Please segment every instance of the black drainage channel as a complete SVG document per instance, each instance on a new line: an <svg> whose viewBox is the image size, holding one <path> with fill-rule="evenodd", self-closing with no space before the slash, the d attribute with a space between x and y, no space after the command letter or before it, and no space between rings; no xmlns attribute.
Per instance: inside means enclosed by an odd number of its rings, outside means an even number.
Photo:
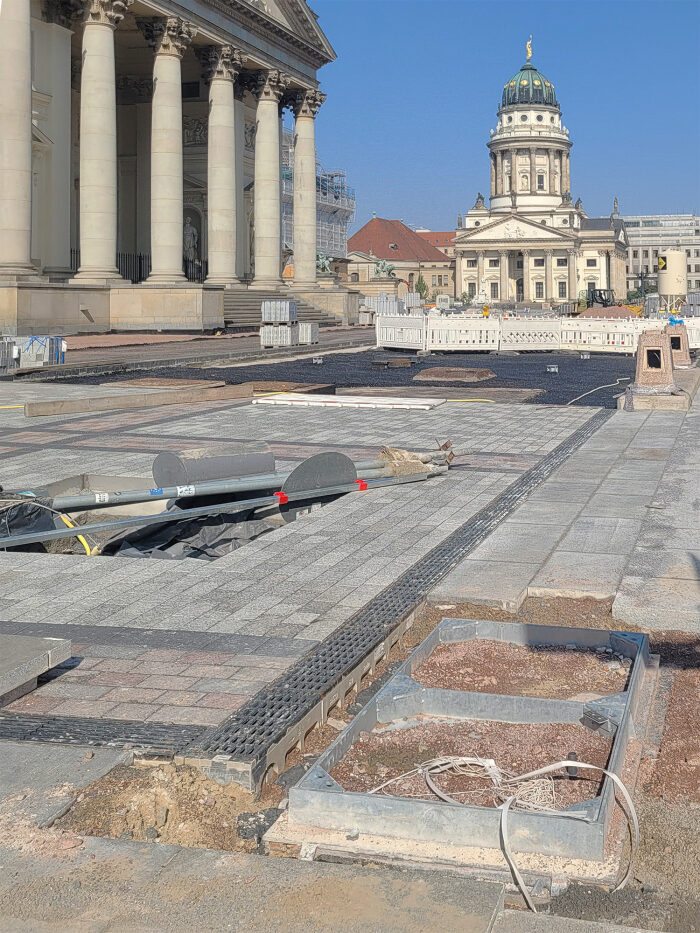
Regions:
<svg viewBox="0 0 700 933"><path fill-rule="evenodd" d="M508 488L432 550L358 612L345 625L299 661L281 678L258 693L225 722L213 728L120 721L116 720L0 714L0 740L53 742L65 744L169 750L203 766L217 757L223 768L212 767L211 773L228 771L228 765L235 763L249 776L245 783L257 787L267 769L267 753L351 672L357 668L426 597L431 589L499 525L516 508L610 418L613 411L600 411Z"/></svg>
<svg viewBox="0 0 700 933"><path fill-rule="evenodd" d="M267 769L267 751L319 704L320 699L329 693L385 639L392 629L424 600L432 588L495 529L538 486L611 417L612 411L600 411L535 466L523 474L500 495L433 549L352 617L343 627L332 635L276 682L258 693L225 722L206 731L183 751L186 758L201 762L219 756L241 765L250 773L253 787L258 784Z"/></svg>

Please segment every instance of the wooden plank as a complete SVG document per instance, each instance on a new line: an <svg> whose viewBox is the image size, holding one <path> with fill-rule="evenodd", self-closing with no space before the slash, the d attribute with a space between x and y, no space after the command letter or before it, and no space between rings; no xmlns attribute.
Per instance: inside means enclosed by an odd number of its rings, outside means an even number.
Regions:
<svg viewBox="0 0 700 933"><path fill-rule="evenodd" d="M159 388L164 390L184 388L206 388L223 387L227 383L223 380L182 379L163 377L143 377L135 379L116 382L106 382L101 385L105 386L117 388Z"/></svg>
<svg viewBox="0 0 700 933"><path fill-rule="evenodd" d="M24 407L25 417L33 417L107 411L123 409L148 408L174 404L187 405L192 403L252 397L253 391L251 382L238 385L230 385L221 387L172 390L137 396L135 394L101 397L55 400L43 402L27 402Z"/></svg>

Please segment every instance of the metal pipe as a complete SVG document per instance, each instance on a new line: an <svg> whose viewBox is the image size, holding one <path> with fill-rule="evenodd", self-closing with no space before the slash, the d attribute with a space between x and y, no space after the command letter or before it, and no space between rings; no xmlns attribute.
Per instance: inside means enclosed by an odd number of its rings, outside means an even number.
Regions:
<svg viewBox="0 0 700 933"><path fill-rule="evenodd" d="M255 509L265 506L279 504L279 498L273 495L258 498L198 507L184 510L176 510L149 516L134 517L55 530L4 537L0 537L0 549L73 537L127 527L136 527L176 521L182 518L191 518L217 512L236 513ZM312 498L360 491L358 485L354 483L308 490L287 494L287 501L298 501ZM386 478L368 481L368 488L425 480L429 478L427 474L411 474L406 476Z"/></svg>
<svg viewBox="0 0 700 933"><path fill-rule="evenodd" d="M52 505L58 511L71 512L146 502L240 492L245 492L282 486L292 471L252 475L233 479L213 481L180 486L159 487L111 492L58 496L53 498ZM382 459L355 461L358 478L365 479L373 479L395 475L387 469L387 461ZM29 498L35 494L30 491L21 493Z"/></svg>

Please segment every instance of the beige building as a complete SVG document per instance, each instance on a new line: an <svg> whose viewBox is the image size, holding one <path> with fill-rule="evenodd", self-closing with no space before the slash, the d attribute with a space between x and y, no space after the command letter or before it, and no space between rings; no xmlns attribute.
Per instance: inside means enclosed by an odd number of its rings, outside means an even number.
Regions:
<svg viewBox="0 0 700 933"><path fill-rule="evenodd" d="M354 234L348 242L348 263L344 264L342 273L347 284L369 296L388 291L400 297L409 292L415 291L418 280L421 275L428 288L428 298L438 294L454 295L454 261L420 234L398 220L391 220L375 217ZM383 270L391 266L391 275L387 276Z"/></svg>
<svg viewBox="0 0 700 933"><path fill-rule="evenodd" d="M490 204L479 194L473 207L461 218L455 235L456 287L458 293L493 301L520 302L553 306L576 299L580 292L593 288L612 288L619 300L626 297L625 263L627 252L627 240L623 222L618 217L588 218L580 199L572 203L569 131L563 124L554 86L530 62L530 43L526 63L504 86L497 124L488 144L490 156Z"/></svg>
<svg viewBox="0 0 700 933"><path fill-rule="evenodd" d="M2 0L0 7L0 277L0 332L71 332L86 330L219 327L225 302L235 317L236 297L251 289L270 295L282 291L281 206L281 114L286 108L294 114L294 289L303 294L316 290L317 190L315 119L325 97L318 89L317 70L336 56L304 0L152 0Z"/></svg>
<svg viewBox="0 0 700 933"><path fill-rule="evenodd" d="M639 289L643 272L646 286L657 286L658 261L659 253L663 255L666 251L679 249L684 251L686 256L687 292L700 291L700 217L696 214L666 214L664 215L627 215L623 217L629 240L627 263L627 289L632 290Z"/></svg>

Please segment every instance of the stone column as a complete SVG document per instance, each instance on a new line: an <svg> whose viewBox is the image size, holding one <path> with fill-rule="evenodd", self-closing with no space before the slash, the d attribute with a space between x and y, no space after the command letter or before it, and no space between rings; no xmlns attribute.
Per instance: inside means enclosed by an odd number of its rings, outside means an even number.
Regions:
<svg viewBox="0 0 700 933"><path fill-rule="evenodd" d="M531 147L529 151L530 175L530 192L534 194L537 190L536 167L536 149Z"/></svg>
<svg viewBox="0 0 700 933"><path fill-rule="evenodd" d="M311 89L298 92L294 100L295 126L293 199L294 221L293 247L294 251L294 286L314 286L316 282L316 267L317 222L316 200L317 196L316 177L315 117L326 98L320 91Z"/></svg>
<svg viewBox="0 0 700 933"><path fill-rule="evenodd" d="M227 285L240 283L236 273L237 179L236 145L243 147L243 139L236 140L234 100L234 83L240 71L243 59L241 53L229 45L205 47L196 51L202 64L204 79L209 82L209 104L207 164L208 224L208 284Z"/></svg>
<svg viewBox="0 0 700 933"><path fill-rule="evenodd" d="M258 75L256 90L258 99L254 175L254 240L255 272L253 288L275 288L281 285L281 195L280 134L279 104L290 83L289 78L275 69Z"/></svg>
<svg viewBox="0 0 700 933"><path fill-rule="evenodd" d="M86 0L86 17L83 34L80 106L80 265L76 280L101 282L119 278L116 266L117 230L117 146L114 30L134 0Z"/></svg>
<svg viewBox="0 0 700 933"><path fill-rule="evenodd" d="M183 264L183 156L181 58L196 33L195 27L177 17L139 21L139 27L155 50L153 74L154 87L152 105L151 140L151 273L147 279L148 283L165 285L184 281Z"/></svg>
<svg viewBox="0 0 700 933"><path fill-rule="evenodd" d="M245 139L245 87L239 80L234 83L234 116L236 147L235 152L235 177L236 181L235 200L235 216L236 220L235 241L236 263L235 269L237 278L242 281L247 271L247 259L249 240L249 233L248 220L246 213L244 163Z"/></svg>
<svg viewBox="0 0 700 933"><path fill-rule="evenodd" d="M508 301L508 261L509 253L506 251L500 251L499 255L500 259L500 276L499 299L501 301Z"/></svg>
<svg viewBox="0 0 700 933"><path fill-rule="evenodd" d="M563 182L564 190L571 192L570 163L570 153L565 151L562 155L562 159L563 163L562 168Z"/></svg>
<svg viewBox="0 0 700 933"><path fill-rule="evenodd" d="M477 253L477 283L476 294L479 295L482 288L482 281L484 277L484 262L485 254L483 250L479 250Z"/></svg>
<svg viewBox="0 0 700 933"><path fill-rule="evenodd" d="M491 197L494 197L496 194L496 163L495 156L492 152L490 155L490 173Z"/></svg>
<svg viewBox="0 0 700 933"><path fill-rule="evenodd" d="M548 160L548 193L555 193L555 172L554 167L555 165L554 150L550 148L547 150Z"/></svg>
<svg viewBox="0 0 700 933"><path fill-rule="evenodd" d="M496 195L498 196L503 193L503 153L501 149L496 152Z"/></svg>
<svg viewBox="0 0 700 933"><path fill-rule="evenodd" d="M459 299L466 290L464 283L463 262L463 253L455 251L455 265L454 288L454 297Z"/></svg>
<svg viewBox="0 0 700 933"><path fill-rule="evenodd" d="M577 272L576 268L577 258L577 254L576 250L572 249L567 252L568 266L568 300L571 301L576 299L577 295Z"/></svg>
<svg viewBox="0 0 700 933"><path fill-rule="evenodd" d="M530 257L530 251L525 249L522 250L523 262L523 301L527 303L530 299L530 269L529 265Z"/></svg>
<svg viewBox="0 0 700 933"><path fill-rule="evenodd" d="M16 276L31 275L34 271L31 261L32 126L30 0L4 0L0 6L0 85L2 92L0 103L0 277L12 278Z"/></svg>
<svg viewBox="0 0 700 933"><path fill-rule="evenodd" d="M545 300L551 301L553 297L552 259L552 249L544 249L545 259Z"/></svg>

